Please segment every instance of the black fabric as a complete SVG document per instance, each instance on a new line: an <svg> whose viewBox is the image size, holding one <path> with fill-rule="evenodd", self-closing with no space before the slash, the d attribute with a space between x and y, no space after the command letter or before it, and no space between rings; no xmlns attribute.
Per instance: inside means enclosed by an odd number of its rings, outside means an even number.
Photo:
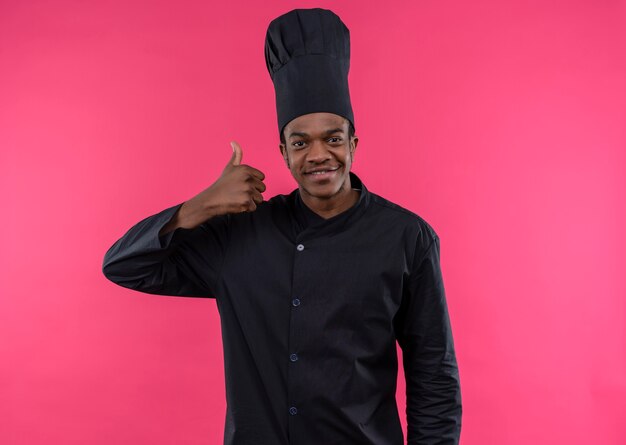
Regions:
<svg viewBox="0 0 626 445"><path fill-rule="evenodd" d="M111 246L104 256L103 273L112 282L137 291L160 295L216 298L221 321L225 371L227 405L224 445L296 444L300 445L345 444L403 445L404 441L395 397L398 367L396 341L402 349L406 381L408 444L458 444L462 411L459 378L440 265L440 239L430 225L418 215L370 192L354 172L350 172L352 187L362 190L357 204L327 220L297 204L299 190L263 201L254 212L215 216L193 230L180 228L161 237L157 235L183 203L179 203L140 221Z"/></svg>
<svg viewBox="0 0 626 445"><path fill-rule="evenodd" d="M321 223L327 221L326 219L316 213L307 206L303 201L299 192L300 191L295 191L294 202L295 210L294 215L297 221L298 226L297 233L311 225ZM351 187L360 192L361 190L355 187ZM357 202L355 205L359 204Z"/></svg>
<svg viewBox="0 0 626 445"><path fill-rule="evenodd" d="M345 117L356 127L350 99L348 77L350 62L350 41L349 30L337 15L329 10L318 8L310 9L295 9L284 14L271 21L266 32L265 49L266 66L274 85L275 91L279 136L285 125L298 116L316 112L329 112Z"/></svg>

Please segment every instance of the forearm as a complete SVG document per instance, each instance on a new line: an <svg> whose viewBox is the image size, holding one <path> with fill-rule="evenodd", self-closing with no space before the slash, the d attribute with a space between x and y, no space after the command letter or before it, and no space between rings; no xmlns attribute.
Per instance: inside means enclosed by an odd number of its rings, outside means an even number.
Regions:
<svg viewBox="0 0 626 445"><path fill-rule="evenodd" d="M458 369L454 353L447 352L436 360L437 363L425 364L409 363L410 357L405 361L405 373L407 385L407 444L412 445L458 445L460 436L462 413L462 406L460 384Z"/></svg>
<svg viewBox="0 0 626 445"><path fill-rule="evenodd" d="M172 217L170 221L159 231L158 235L162 236L175 230L178 228L184 228L191 229L195 228L207 220L219 214L218 207L209 203L205 202L201 205L198 201L199 200L191 199L184 202Z"/></svg>

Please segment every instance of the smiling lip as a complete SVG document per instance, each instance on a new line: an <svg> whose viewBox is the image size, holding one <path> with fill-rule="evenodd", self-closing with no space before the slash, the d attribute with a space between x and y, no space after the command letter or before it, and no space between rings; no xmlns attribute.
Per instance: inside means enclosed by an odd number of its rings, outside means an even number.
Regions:
<svg viewBox="0 0 626 445"><path fill-rule="evenodd" d="M313 172L305 173L306 176L312 180L318 182L320 182L328 179L335 175L336 172L338 171L339 167L334 168L336 169L331 170L327 170L322 173L317 172Z"/></svg>

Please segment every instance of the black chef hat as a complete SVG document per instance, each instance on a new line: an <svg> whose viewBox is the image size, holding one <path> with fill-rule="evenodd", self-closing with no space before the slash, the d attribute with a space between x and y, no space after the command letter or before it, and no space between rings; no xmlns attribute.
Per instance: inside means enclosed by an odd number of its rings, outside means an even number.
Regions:
<svg viewBox="0 0 626 445"><path fill-rule="evenodd" d="M345 117L354 125L354 118L349 94L348 77L350 58L350 43L349 30L337 15L329 10L318 8L311 9L294 9L271 21L267 30L265 44L265 58L267 67L275 88L279 135L282 134L285 125L295 118L304 114L319 112L329 112Z"/></svg>

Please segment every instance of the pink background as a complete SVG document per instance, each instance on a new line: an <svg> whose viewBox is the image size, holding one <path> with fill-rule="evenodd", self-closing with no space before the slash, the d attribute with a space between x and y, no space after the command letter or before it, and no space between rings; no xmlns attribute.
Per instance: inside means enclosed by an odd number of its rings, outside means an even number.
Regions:
<svg viewBox="0 0 626 445"><path fill-rule="evenodd" d="M626 5L624 1L407 1L237 2L105 1L0 1L0 196L2 204L0 239L0 444L218 444L222 441L225 401L221 336L215 300L151 296L115 286L100 273L107 248L137 221L193 196L216 180L231 155L230 139L243 146L244 162L266 173L266 199L297 187L279 156L273 88L263 60L264 36L269 20L296 7L326 7L340 15L351 31L352 49L350 80L359 146L353 168L370 190L421 214L440 234L443 270L459 360L464 406L462 444L626 444L625 236L626 218ZM404 386L399 375L398 408L404 417Z"/></svg>

